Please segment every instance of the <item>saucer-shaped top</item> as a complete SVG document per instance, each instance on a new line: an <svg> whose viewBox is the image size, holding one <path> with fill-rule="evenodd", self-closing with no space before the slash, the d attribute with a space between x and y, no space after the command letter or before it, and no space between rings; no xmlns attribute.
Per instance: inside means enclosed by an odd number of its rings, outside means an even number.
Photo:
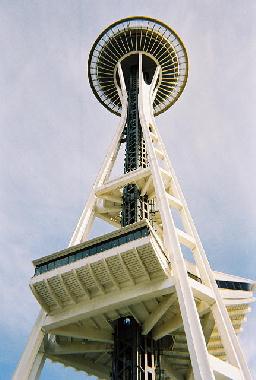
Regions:
<svg viewBox="0 0 256 380"><path fill-rule="evenodd" d="M131 56L142 52L147 62L152 62L152 65L159 65L161 69L157 86L157 93L153 105L154 115L158 115L166 110L179 98L186 84L188 73L188 60L186 50L184 45L179 37L170 27L159 21L148 17L143 17L137 16L123 19L116 22L111 25L102 32L96 40L90 52L88 66L88 74L91 87L96 97L108 110L117 115L121 115L121 102L116 88L117 74L117 63L127 60L131 60Z"/></svg>

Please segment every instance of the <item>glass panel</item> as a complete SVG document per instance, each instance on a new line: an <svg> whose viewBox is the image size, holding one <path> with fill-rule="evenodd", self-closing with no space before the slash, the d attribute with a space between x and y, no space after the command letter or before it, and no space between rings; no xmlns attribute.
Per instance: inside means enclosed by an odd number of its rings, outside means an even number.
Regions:
<svg viewBox="0 0 256 380"><path fill-rule="evenodd" d="M127 241L128 242L132 241L133 239L134 241L133 234L134 233L130 233L126 235Z"/></svg>
<svg viewBox="0 0 256 380"><path fill-rule="evenodd" d="M112 241L112 246L115 247L119 245L118 240L118 238L114 238Z"/></svg>
<svg viewBox="0 0 256 380"><path fill-rule="evenodd" d="M67 265L68 263L68 257L63 257L62 261L62 265Z"/></svg>
<svg viewBox="0 0 256 380"><path fill-rule="evenodd" d="M111 242L110 241L106 241L105 243L104 241L104 245L105 249L104 250L112 249L111 248Z"/></svg>
<svg viewBox="0 0 256 380"><path fill-rule="evenodd" d="M142 232L142 236L148 236L149 235L149 231L147 227L145 227L140 231Z"/></svg>
<svg viewBox="0 0 256 380"><path fill-rule="evenodd" d="M48 263L48 270L51 270L55 268L55 262L52 262Z"/></svg>
<svg viewBox="0 0 256 380"><path fill-rule="evenodd" d="M82 259L82 252L77 252L76 255L76 260L78 260Z"/></svg>
<svg viewBox="0 0 256 380"><path fill-rule="evenodd" d="M43 265L41 268L41 273L47 272L48 268L47 269L47 265Z"/></svg>
<svg viewBox="0 0 256 380"><path fill-rule="evenodd" d="M105 251L104 250L104 243L100 243L97 248L98 251L99 252Z"/></svg>
<svg viewBox="0 0 256 380"><path fill-rule="evenodd" d="M142 236L142 230L138 230L134 232L134 238L135 240L141 238Z"/></svg>
<svg viewBox="0 0 256 380"><path fill-rule="evenodd" d="M96 247L94 246L92 246L90 250L90 254L92 255L96 253Z"/></svg>
<svg viewBox="0 0 256 380"><path fill-rule="evenodd" d="M61 265L61 260L59 259L55 261L55 266L56 268L61 266L62 264Z"/></svg>
<svg viewBox="0 0 256 380"><path fill-rule="evenodd" d="M75 261L76 261L76 259L75 254L73 254L69 256L69 262L71 263Z"/></svg>
<svg viewBox="0 0 256 380"><path fill-rule="evenodd" d="M236 283L240 285L240 289L244 291L248 291L250 288L248 283L247 283L239 282L241 283Z"/></svg>
<svg viewBox="0 0 256 380"><path fill-rule="evenodd" d="M121 236L120 238L119 236L119 245L125 244L126 242L126 237L125 236Z"/></svg>

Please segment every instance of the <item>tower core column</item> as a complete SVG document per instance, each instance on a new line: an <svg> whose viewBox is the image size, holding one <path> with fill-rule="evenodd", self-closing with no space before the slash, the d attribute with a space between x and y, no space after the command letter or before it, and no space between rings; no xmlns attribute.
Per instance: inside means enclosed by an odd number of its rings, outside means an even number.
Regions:
<svg viewBox="0 0 256 380"><path fill-rule="evenodd" d="M126 78L128 99L127 122L124 132L126 144L124 168L124 174L142 167L145 168L147 165L147 155L145 146L145 142L143 138L142 129L139 118L138 103L139 79L139 67L138 64L130 67ZM149 210L148 197L147 195L141 196L140 191L136 184L128 184L123 189L122 222L123 227L149 217Z"/></svg>

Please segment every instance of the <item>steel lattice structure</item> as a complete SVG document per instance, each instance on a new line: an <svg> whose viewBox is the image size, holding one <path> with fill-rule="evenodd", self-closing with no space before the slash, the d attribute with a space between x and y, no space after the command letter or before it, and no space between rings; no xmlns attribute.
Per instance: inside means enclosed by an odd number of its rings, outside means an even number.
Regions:
<svg viewBox="0 0 256 380"><path fill-rule="evenodd" d="M166 110L179 98L187 81L188 61L185 47L181 40L171 28L159 21L146 17L131 17L119 21L111 25L100 34L93 46L89 57L88 72L91 87L98 100L110 111L120 116L119 126L72 237L68 248L33 261L36 272L30 283L31 290L42 308L31 334L29 341L14 375L13 380L37 380L46 358L95 376L100 379L125 380L248 380L252 379L237 336L253 301L255 282L236 276L212 271L173 168L155 122L155 116ZM92 239L88 238L95 218L99 218L115 228L113 232ZM114 178L110 177L122 144L125 144L124 172ZM184 258L185 251L190 255L190 260Z"/></svg>

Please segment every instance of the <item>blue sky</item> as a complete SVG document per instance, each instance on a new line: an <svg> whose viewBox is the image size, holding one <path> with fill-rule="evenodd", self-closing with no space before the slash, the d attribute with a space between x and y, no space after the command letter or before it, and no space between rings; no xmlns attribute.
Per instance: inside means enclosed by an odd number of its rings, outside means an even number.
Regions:
<svg viewBox="0 0 256 380"><path fill-rule="evenodd" d="M1 50L0 71L0 114L1 130L0 171L1 185L0 194L1 254L0 281L2 296L0 319L1 350L0 355L0 380L10 379L22 351L39 309L28 287L29 280L33 273L31 260L66 247L118 123L118 118L106 111L93 96L87 80L87 62L89 51L96 37L109 24L121 18L133 15L146 15L160 19L175 29L183 40L188 50L190 67L188 83L180 100L168 111L156 119L189 205L211 264L214 269L255 279L256 258L255 177L254 173L256 161L254 117L255 113L256 56L255 31L256 4L252 1L221 0L115 1L64 0L2 1L0 5L0 46ZM255 321L256 311L255 306L241 335L241 341L253 373L256 379ZM41 379L85 379L84 374L47 362L42 374ZM99 224L97 232L103 231Z"/></svg>

